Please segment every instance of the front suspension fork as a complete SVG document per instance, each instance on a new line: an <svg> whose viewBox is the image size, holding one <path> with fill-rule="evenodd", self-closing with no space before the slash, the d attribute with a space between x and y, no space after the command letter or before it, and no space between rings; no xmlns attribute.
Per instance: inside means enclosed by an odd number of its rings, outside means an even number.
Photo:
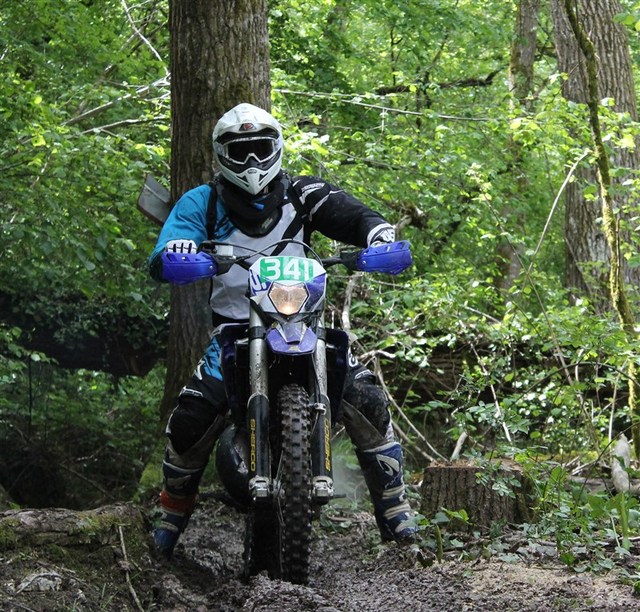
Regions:
<svg viewBox="0 0 640 612"><path fill-rule="evenodd" d="M267 348L263 326L258 314L252 310L250 315L249 334L249 379L252 392L248 402L247 415L247 427L249 434L249 470L250 474L249 491L252 501L257 502L269 500L271 493L271 454L269 440L269 401ZM312 379L310 387L316 389L315 401L312 415L314 425L310 435L312 475L312 497L317 503L326 504L334 495L332 471L331 438L331 415L327 387L327 373L326 342L323 326L318 326L318 339L310 375Z"/></svg>
<svg viewBox="0 0 640 612"><path fill-rule="evenodd" d="M317 329L318 335L316 350L313 357L313 364L311 376L315 379L311 387L315 386L317 395L316 402L313 406L314 411L313 418L314 426L311 433L312 477L313 488L312 493L313 498L317 503L324 504L331 500L334 494L332 471L331 436L331 413L328 393L326 347L326 340L323 328L320 324Z"/></svg>
<svg viewBox="0 0 640 612"><path fill-rule="evenodd" d="M267 501L270 496L271 470L271 460L269 438L268 364L267 359L267 350L264 327L257 313L252 309L250 313L249 332L249 382L252 393L248 401L247 412L247 428L249 435L249 470L250 474L249 491L251 498L254 502Z"/></svg>

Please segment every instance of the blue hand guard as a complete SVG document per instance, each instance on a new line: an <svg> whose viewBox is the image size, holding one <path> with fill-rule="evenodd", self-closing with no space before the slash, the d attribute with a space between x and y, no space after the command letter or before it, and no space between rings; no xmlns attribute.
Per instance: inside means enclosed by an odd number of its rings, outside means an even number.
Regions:
<svg viewBox="0 0 640 612"><path fill-rule="evenodd" d="M162 262L162 275L163 279L173 284L182 285L190 283L200 279L210 278L216 275L217 271L217 265L210 255L204 252L196 253L183 253L163 252L161 256Z"/></svg>
<svg viewBox="0 0 640 612"><path fill-rule="evenodd" d="M410 250L410 245L408 241L400 241L387 244L383 244L376 246L371 246L361 252L357 261L357 269L362 271L371 272L380 272L394 275L398 274L411 266L413 261Z"/></svg>

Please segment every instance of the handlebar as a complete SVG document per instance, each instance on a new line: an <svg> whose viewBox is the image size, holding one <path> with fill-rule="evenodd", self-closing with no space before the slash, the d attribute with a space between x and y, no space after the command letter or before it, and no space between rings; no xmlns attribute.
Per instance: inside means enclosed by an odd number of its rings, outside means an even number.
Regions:
<svg viewBox="0 0 640 612"><path fill-rule="evenodd" d="M238 265L247 271L253 262L248 261L257 255L270 256L266 253L242 247L248 254L240 256L234 254L232 245L213 241L206 241L201 244L197 253L178 253L166 252L162 253L163 271L163 278L169 282L180 285L226 273L234 265ZM295 240L286 240L275 243L266 248L269 250L281 243L296 243L304 246L310 255L316 259L326 268L340 264L353 271L377 272L397 275L412 265L412 259L409 241L403 241L367 247L366 249L355 251L348 250L327 258L322 258L306 244Z"/></svg>

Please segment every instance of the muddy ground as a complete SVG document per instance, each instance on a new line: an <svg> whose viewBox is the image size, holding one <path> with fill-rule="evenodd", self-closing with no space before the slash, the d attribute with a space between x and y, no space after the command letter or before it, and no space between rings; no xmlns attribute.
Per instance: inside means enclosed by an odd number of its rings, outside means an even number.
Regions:
<svg viewBox="0 0 640 612"><path fill-rule="evenodd" d="M523 562L522 557L511 556L508 563L495 558L463 562L456 553L447 553L440 564L427 547L403 547L379 544L374 521L368 513L333 514L325 527L317 526L313 550L311 579L308 586L297 586L258 576L245 584L237 578L241 568L242 528L235 512L208 500L208 508L196 514L172 562L158 570L155 609L181 611L330 612L463 611L640 610L640 599L633 596L631 587L624 585L614 575L600 576L574 573L563 568L551 555L535 562Z"/></svg>
<svg viewBox="0 0 640 612"><path fill-rule="evenodd" d="M515 539L500 552L477 556L476 560L462 560L464 547L446 552L440 563L436 559L431 542L402 548L395 545L380 545L373 518L366 512L337 504L315 525L311 578L308 586L298 586L258 576L246 583L241 580L243 516L211 497L202 500L170 563L157 560L149 552L147 534L143 534L139 545L130 531L120 529L114 539L102 547L94 541L84 547L81 561L69 547L55 545L29 550L5 550L0 556L0 609L4 611L48 611L142 610L188 612L220 611L283 612L475 611L640 610L640 599L634 597L631 586L623 584L618 574L596 575L569 571L557 561L552 545L527 549L527 543Z"/></svg>

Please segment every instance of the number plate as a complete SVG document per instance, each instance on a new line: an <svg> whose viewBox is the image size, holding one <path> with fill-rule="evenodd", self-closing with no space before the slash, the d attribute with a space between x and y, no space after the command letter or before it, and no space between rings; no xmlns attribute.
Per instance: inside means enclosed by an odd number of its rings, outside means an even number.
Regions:
<svg viewBox="0 0 640 612"><path fill-rule="evenodd" d="M258 267L257 273L261 280L270 282L281 281L307 282L326 272L320 263L312 259L289 256L279 256L277 257L265 257L261 259L253 265Z"/></svg>

